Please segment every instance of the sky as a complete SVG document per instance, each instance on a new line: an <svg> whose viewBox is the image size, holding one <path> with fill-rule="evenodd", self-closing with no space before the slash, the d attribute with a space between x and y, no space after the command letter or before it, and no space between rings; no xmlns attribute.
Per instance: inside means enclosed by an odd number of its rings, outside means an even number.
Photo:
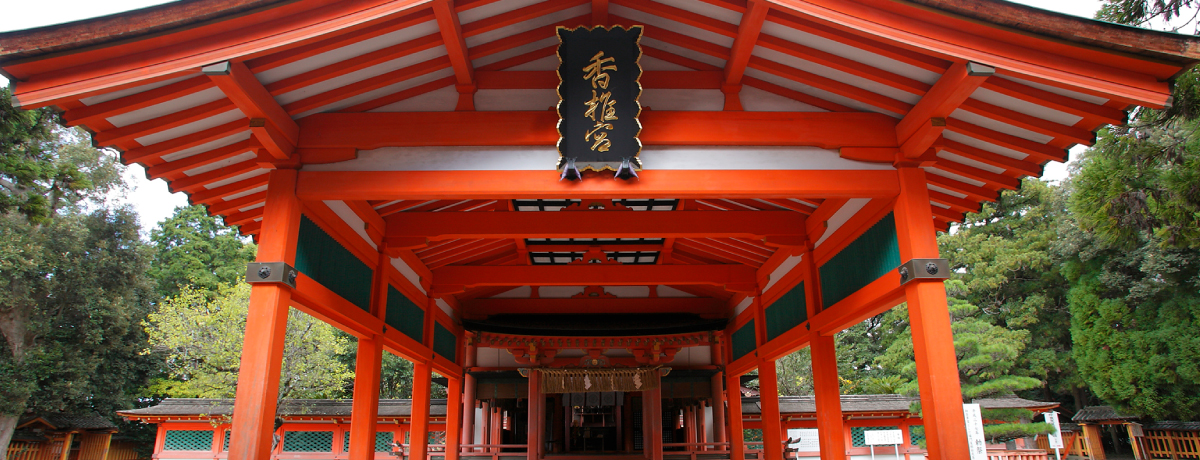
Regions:
<svg viewBox="0 0 1200 460"><path fill-rule="evenodd" d="M165 3L160 0L45 0L29 1L9 1L3 8L5 13L0 16L0 31L18 30L79 20ZM188 205L186 198L182 193L171 194L164 180L147 181L144 169L136 165L128 167L127 178L132 190L117 200L133 205L139 212L143 229L147 232L157 223L171 215L175 207ZM1102 4L1102 0L1017 0L1014 2L1084 17L1092 17ZM1057 181L1067 177L1067 164L1051 163L1045 168L1044 179ZM1081 146L1071 150L1072 162L1082 151ZM7 85L7 80L0 76L0 85Z"/></svg>

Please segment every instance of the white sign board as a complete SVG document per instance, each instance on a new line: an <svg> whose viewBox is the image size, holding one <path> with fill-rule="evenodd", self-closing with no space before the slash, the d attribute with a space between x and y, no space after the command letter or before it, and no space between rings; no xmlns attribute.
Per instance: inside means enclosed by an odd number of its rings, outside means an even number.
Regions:
<svg viewBox="0 0 1200 460"><path fill-rule="evenodd" d="M1058 414L1057 412L1052 411L1044 414L1045 421L1054 427L1054 433L1049 434L1048 437L1049 447L1053 449L1060 449L1064 447L1063 445Z"/></svg>
<svg viewBox="0 0 1200 460"><path fill-rule="evenodd" d="M865 445L896 445L903 444L903 432L900 430L873 430L869 431L864 431Z"/></svg>
<svg viewBox="0 0 1200 460"><path fill-rule="evenodd" d="M970 453L970 460L987 460L986 443L983 428L981 409L978 404L964 404L963 407L968 445Z"/></svg>
<svg viewBox="0 0 1200 460"><path fill-rule="evenodd" d="M790 440L797 441L788 445L800 452L820 452L818 429L788 429L787 434Z"/></svg>

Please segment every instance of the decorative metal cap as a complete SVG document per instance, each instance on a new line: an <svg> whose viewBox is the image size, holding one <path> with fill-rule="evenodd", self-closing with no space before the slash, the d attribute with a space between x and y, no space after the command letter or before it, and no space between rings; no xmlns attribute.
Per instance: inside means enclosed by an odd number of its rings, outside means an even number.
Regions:
<svg viewBox="0 0 1200 460"><path fill-rule="evenodd" d="M255 284L282 283L292 288L296 288L296 279L298 275L298 270L283 262L255 263L248 263L245 277L246 283Z"/></svg>
<svg viewBox="0 0 1200 460"><path fill-rule="evenodd" d="M950 276L950 271L947 259L912 259L905 263L899 268L900 280L902 285L914 279L948 279Z"/></svg>
<svg viewBox="0 0 1200 460"><path fill-rule="evenodd" d="M571 157L566 159L561 172L560 181L564 180L577 181L583 180L580 172L576 166L575 158Z"/></svg>

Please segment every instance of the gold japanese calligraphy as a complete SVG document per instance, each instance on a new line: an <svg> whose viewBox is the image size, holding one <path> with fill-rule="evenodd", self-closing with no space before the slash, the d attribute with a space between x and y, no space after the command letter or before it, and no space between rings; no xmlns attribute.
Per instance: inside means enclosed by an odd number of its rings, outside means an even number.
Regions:
<svg viewBox="0 0 1200 460"><path fill-rule="evenodd" d="M610 79L609 71L618 71L614 57L604 57L604 52L600 51L591 58L589 64L582 69L584 73L583 80L590 80L593 89L591 99L584 102L587 107L584 115L595 123L592 129L586 132L583 140L592 142L590 147L591 151L607 152L611 146L611 141L607 138L608 132L614 129L613 125L607 122L618 119L615 106L616 102L609 91L596 92L598 89L607 91Z"/></svg>

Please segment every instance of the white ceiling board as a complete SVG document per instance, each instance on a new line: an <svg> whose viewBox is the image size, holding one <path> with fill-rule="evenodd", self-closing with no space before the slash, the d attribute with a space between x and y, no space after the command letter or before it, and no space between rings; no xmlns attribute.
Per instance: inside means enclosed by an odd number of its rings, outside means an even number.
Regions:
<svg viewBox="0 0 1200 460"><path fill-rule="evenodd" d="M927 70L833 40L805 32L773 22L768 19L762 27L762 33L836 55L932 85L940 78L941 74Z"/></svg>
<svg viewBox="0 0 1200 460"><path fill-rule="evenodd" d="M403 43L429 35L440 34L436 21L428 21L423 23L357 42L274 68L257 73L256 78L265 85L297 75L341 62L351 58L391 46Z"/></svg>
<svg viewBox="0 0 1200 460"><path fill-rule="evenodd" d="M144 121L169 115L196 107L206 103L222 100L226 97L220 88L214 87L168 101L110 117L105 120L119 128Z"/></svg>
<svg viewBox="0 0 1200 460"><path fill-rule="evenodd" d="M145 147L146 146L165 141L243 119L247 118L238 108L233 110L200 120L156 133L140 137L135 140Z"/></svg>

